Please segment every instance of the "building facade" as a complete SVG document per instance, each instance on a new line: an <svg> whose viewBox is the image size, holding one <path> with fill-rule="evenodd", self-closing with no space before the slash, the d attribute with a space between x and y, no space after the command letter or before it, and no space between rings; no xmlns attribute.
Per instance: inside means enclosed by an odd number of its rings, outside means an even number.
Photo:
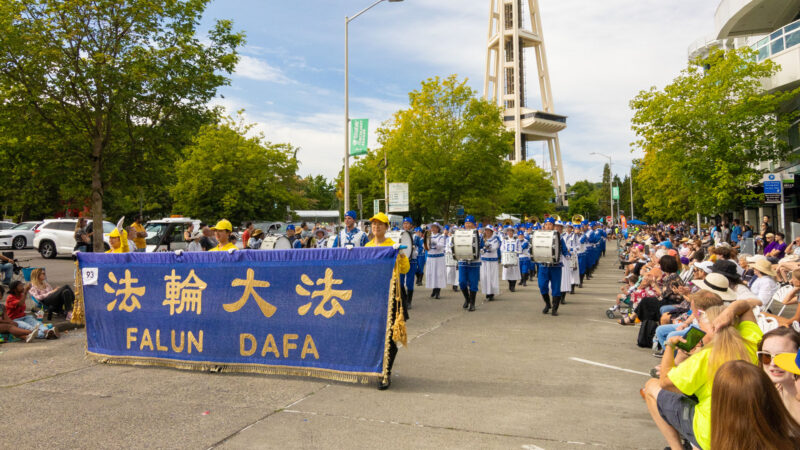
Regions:
<svg viewBox="0 0 800 450"><path fill-rule="evenodd" d="M756 50L758 62L769 58L782 68L776 75L763 81L765 88L771 92L794 89L800 85L800 0L722 0L716 10L714 20L714 33L697 40L689 46L688 55L690 60L705 56L713 49L736 49L748 46ZM756 202L749 203L744 210L731 213L732 217L749 222L757 230L763 216L769 216L771 224L778 224L778 228L786 231L788 240L793 227L797 230L800 219L800 189L796 188L795 178L800 178L800 119L793 123L786 138L792 149L790 160L777 162L758 162L758 167L768 173L777 174L779 178L784 180L784 205ZM800 110L800 96L782 106L780 113L791 113ZM753 187L758 194L763 192L761 186Z"/></svg>

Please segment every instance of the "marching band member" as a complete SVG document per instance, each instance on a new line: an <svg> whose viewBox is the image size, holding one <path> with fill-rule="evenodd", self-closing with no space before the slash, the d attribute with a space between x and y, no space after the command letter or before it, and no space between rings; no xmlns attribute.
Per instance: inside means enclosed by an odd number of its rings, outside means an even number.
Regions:
<svg viewBox="0 0 800 450"><path fill-rule="evenodd" d="M414 229L414 242L417 249L417 259L416 282L416 286L422 286L422 280L424 275L424 271L426 264L427 253L424 247L424 233L422 228L418 227Z"/></svg>
<svg viewBox="0 0 800 450"><path fill-rule="evenodd" d="M314 233L315 237L315 248L328 248L328 235L327 231L323 228L317 228Z"/></svg>
<svg viewBox="0 0 800 450"><path fill-rule="evenodd" d="M412 234L412 249L410 258L410 270L405 274L400 274L400 284L406 298L407 305L407 309L410 310L413 297L415 283L414 280L419 262L418 259L419 252L418 250L419 246L417 245L419 240L418 236ZM403 229L411 233L413 225L413 221L411 217L405 217L403 224Z"/></svg>
<svg viewBox="0 0 800 450"><path fill-rule="evenodd" d="M518 257L521 250L521 246L518 240L515 236L515 229L509 225L505 230L506 235L501 242L501 253L515 253ZM517 282L521 277L521 270L519 260L518 260L517 264L509 266L503 264L502 275L503 280L508 281L509 289L510 292L515 292L515 287Z"/></svg>
<svg viewBox="0 0 800 450"><path fill-rule="evenodd" d="M446 266L446 284L451 285L453 290L454 291L458 291L458 265L454 266ZM451 255L453 258L452 240L452 236L451 229L449 225L445 225L444 230L444 235L446 236L445 249L445 253Z"/></svg>
<svg viewBox="0 0 800 450"><path fill-rule="evenodd" d="M430 225L431 234L429 240L429 247L426 260L426 288L432 289L431 297L439 299L441 289L446 285L445 248L447 238L441 232L441 226L437 222Z"/></svg>
<svg viewBox="0 0 800 450"><path fill-rule="evenodd" d="M538 283L542 297L545 303L545 307L541 313L546 314L552 309L552 316L558 316L557 312L560 301L561 291L561 284L562 264L560 261L553 264L537 263L539 272L538 277ZM545 219L544 231L554 231L555 221L551 216ZM570 254L562 237L559 241L561 248L561 254ZM552 291L552 298L553 302L551 307L551 302L550 293Z"/></svg>
<svg viewBox="0 0 800 450"><path fill-rule="evenodd" d="M517 232L517 237L519 252L519 264L521 275L521 286L527 286L527 281L531 273L531 253L530 242L526 237L524 231L521 230Z"/></svg>
<svg viewBox="0 0 800 450"><path fill-rule="evenodd" d="M562 252L561 257L562 268L561 283L560 285L561 289L560 304L566 304L565 300L567 293L571 290L572 284L572 270L570 266L571 253L563 254ZM565 224L560 221L556 221L555 227L561 237L562 241L566 243L567 238L563 233ZM568 244L565 248L569 249Z"/></svg>
<svg viewBox="0 0 800 450"><path fill-rule="evenodd" d="M574 224L569 222L566 224L567 232L565 240L571 254L570 259L571 277L570 294L574 294L575 286L578 285L580 277L579 269L577 264L572 268L572 261L578 256L580 249L580 236L575 231Z"/></svg>
<svg viewBox="0 0 800 450"><path fill-rule="evenodd" d="M333 247L338 248L345 248L362 247L366 246L368 239L367 234L356 226L357 214L355 211L351 210L345 214L345 227L339 232L335 238Z"/></svg>
<svg viewBox="0 0 800 450"><path fill-rule="evenodd" d="M295 226L292 224L288 224L286 230L286 236L289 240L293 249L299 249L303 248L303 242L300 235L295 232Z"/></svg>
<svg viewBox="0 0 800 450"><path fill-rule="evenodd" d="M494 230L491 225L487 225L484 230L484 244L481 253L480 280L481 288L488 301L494 301L494 294L499 294L499 253L501 246L501 242L499 237L494 235ZM474 310L474 300L470 306L470 310Z"/></svg>
<svg viewBox="0 0 800 450"><path fill-rule="evenodd" d="M399 244L386 237L385 234L389 227L389 218L383 213L379 212L370 219L372 231L374 235L373 239L364 245L365 247L386 246L398 246ZM389 338L389 354L387 366L387 376L383 380L379 381L378 390L384 390L389 388L391 384L391 371L398 349L394 339ZM395 265L395 272L394 276L402 275L408 273L410 268L410 264L408 259L403 252L399 252L397 258ZM390 320L389 329L393 327L397 318L398 307L403 308L403 304L399 305L393 300L390 316Z"/></svg>
<svg viewBox="0 0 800 450"><path fill-rule="evenodd" d="M467 308L471 311L475 311L475 300L477 293L481 276L481 260L479 258L472 260L459 260L458 264L459 286L465 299L465 302L461 308ZM468 215L465 219L464 227L468 230L472 230L476 229L476 222L474 216ZM479 249L483 249L484 243L483 236L478 235L479 245Z"/></svg>

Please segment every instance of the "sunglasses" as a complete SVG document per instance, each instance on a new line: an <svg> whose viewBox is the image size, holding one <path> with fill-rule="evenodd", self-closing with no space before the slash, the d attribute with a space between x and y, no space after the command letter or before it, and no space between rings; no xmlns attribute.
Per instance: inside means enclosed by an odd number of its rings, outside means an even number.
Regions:
<svg viewBox="0 0 800 450"><path fill-rule="evenodd" d="M758 351L757 354L758 357L763 366L769 366L772 362L774 358L775 357L781 354L785 354L790 352L786 352L775 354L773 354L767 351Z"/></svg>

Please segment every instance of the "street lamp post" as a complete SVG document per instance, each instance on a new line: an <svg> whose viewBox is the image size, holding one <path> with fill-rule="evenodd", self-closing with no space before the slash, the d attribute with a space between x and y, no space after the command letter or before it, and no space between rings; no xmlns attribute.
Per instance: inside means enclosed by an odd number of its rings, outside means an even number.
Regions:
<svg viewBox="0 0 800 450"><path fill-rule="evenodd" d="M344 136L345 144L344 167L344 208L345 212L349 210L350 205L349 192L349 138L349 125L350 121L349 116L349 23L361 15L384 1L393 2L401 2L404 0L378 0L366 8L351 17L345 17L345 57L344 61L345 77L345 88L344 92L345 100L345 131Z"/></svg>
<svg viewBox="0 0 800 450"><path fill-rule="evenodd" d="M609 162L610 175L609 184L610 208L610 214L613 220L614 216L613 205L613 195L612 188L613 174L611 171L612 164L612 160L611 156L596 152L593 152L589 154L592 155L602 156L608 158Z"/></svg>

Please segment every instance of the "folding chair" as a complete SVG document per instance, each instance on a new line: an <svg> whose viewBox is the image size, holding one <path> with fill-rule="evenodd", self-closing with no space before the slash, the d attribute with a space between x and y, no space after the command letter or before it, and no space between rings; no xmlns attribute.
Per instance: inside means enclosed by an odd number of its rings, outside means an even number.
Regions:
<svg viewBox="0 0 800 450"><path fill-rule="evenodd" d="M777 315L781 315L784 310L786 306L783 302L783 300L790 290L791 291L794 287L790 285L786 285L779 288L773 295L767 303L767 304L762 307L762 311L769 311L771 307L776 301L782 305L783 305L780 311Z"/></svg>

